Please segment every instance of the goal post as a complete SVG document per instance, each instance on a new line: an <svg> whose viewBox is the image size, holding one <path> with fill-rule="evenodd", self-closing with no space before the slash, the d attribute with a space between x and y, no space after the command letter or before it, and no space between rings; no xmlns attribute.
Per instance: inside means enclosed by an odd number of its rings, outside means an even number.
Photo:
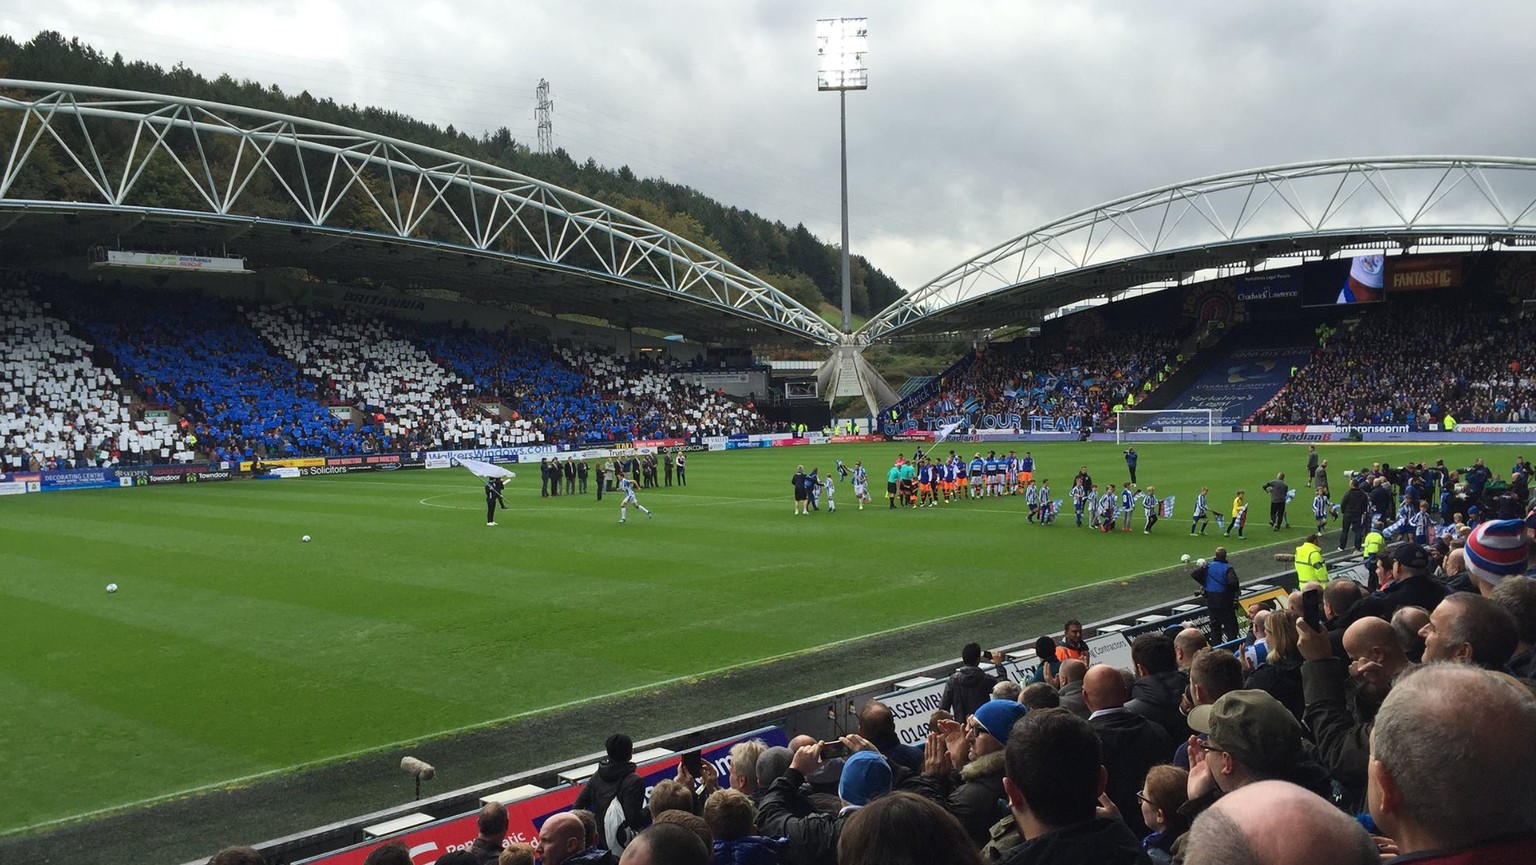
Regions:
<svg viewBox="0 0 1536 865"><path fill-rule="evenodd" d="M1116 413L1116 443L1165 441L1176 442L1202 442L1216 445L1222 441L1214 409L1172 409L1150 410L1125 409Z"/></svg>

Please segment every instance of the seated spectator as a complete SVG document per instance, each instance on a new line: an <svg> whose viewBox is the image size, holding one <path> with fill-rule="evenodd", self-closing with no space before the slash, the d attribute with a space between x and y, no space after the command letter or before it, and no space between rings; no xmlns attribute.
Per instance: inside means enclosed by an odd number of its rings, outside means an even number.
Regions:
<svg viewBox="0 0 1536 865"><path fill-rule="evenodd" d="M680 810L691 813L694 806L694 795L691 789L676 780L664 780L657 783L652 789L647 807L651 815L653 823L657 815L670 810Z"/></svg>
<svg viewBox="0 0 1536 865"><path fill-rule="evenodd" d="M1061 686L1058 692L1058 697L1061 707L1086 721L1090 713L1083 698L1083 681L1088 669L1087 664L1082 660L1070 659L1062 662L1060 675Z"/></svg>
<svg viewBox="0 0 1536 865"><path fill-rule="evenodd" d="M1483 596L1466 593L1456 593L1449 596L1434 609L1420 634L1425 642L1423 662L1448 661L1474 664L1490 670L1502 670L1514 655L1518 640L1518 628L1512 615L1504 608Z"/></svg>
<svg viewBox="0 0 1536 865"><path fill-rule="evenodd" d="M710 847L702 841L694 831L675 823L661 823L650 827L641 833L628 845L619 861L620 865L709 865L711 858Z"/></svg>
<svg viewBox="0 0 1536 865"><path fill-rule="evenodd" d="M963 726L953 721L941 724L940 732L930 733L926 744L922 775L914 781L915 791L936 801L958 820L977 848L987 842L991 826L1006 815L1002 782L1005 771L1004 748L1014 723L1026 716L1027 709L1014 700L992 700L977 709Z"/></svg>
<svg viewBox="0 0 1536 865"><path fill-rule="evenodd" d="M1492 600L1511 614L1517 624L1517 642L1516 651L1506 668L1513 675L1527 679L1536 679L1536 579L1508 579L1502 581L1494 589Z"/></svg>
<svg viewBox="0 0 1536 865"><path fill-rule="evenodd" d="M1296 650L1295 618L1289 610L1273 611L1267 621L1266 631L1268 646L1265 662L1248 675L1244 688L1267 691L1278 700L1300 721L1304 711L1301 670L1302 660Z"/></svg>
<svg viewBox="0 0 1536 865"><path fill-rule="evenodd" d="M502 852L505 839L509 826L509 819L506 807L498 802L489 802L482 807L477 818L478 835L466 851L473 857L476 865L485 865L496 862Z"/></svg>
<svg viewBox="0 0 1536 865"><path fill-rule="evenodd" d="M996 700L1003 700L1017 702L1022 689L1019 683L1005 680L996 684L992 690L991 699Z"/></svg>
<svg viewBox="0 0 1536 865"><path fill-rule="evenodd" d="M705 802L703 817L714 839L712 860L717 865L776 865L780 859L780 853L787 844L786 840L757 835L757 810L751 799L737 789L715 791Z"/></svg>
<svg viewBox="0 0 1536 865"><path fill-rule="evenodd" d="M587 848L586 843L586 833L580 819L567 811L550 816L540 827L538 848L542 865L560 865L567 862L582 862L581 858L590 849L608 853L604 848Z"/></svg>
<svg viewBox="0 0 1536 865"><path fill-rule="evenodd" d="M657 815L652 825L665 824L673 824L681 826L694 834L703 843L706 850L712 850L714 841L713 836L705 820L698 815L679 809L670 809Z"/></svg>
<svg viewBox="0 0 1536 865"><path fill-rule="evenodd" d="M1263 781L1245 787L1226 796L1199 816L1188 834L1188 851L1183 861L1189 865L1288 865L1305 862L1309 865L1378 865L1381 861L1376 845L1360 824L1319 796L1300 787L1280 781Z"/></svg>
<svg viewBox="0 0 1536 865"><path fill-rule="evenodd" d="M1241 664L1232 653L1208 647L1197 654L1190 671L1191 681L1189 695L1189 707L1191 711L1198 706L1208 706L1224 695L1242 688L1244 676ZM1198 733L1195 739L1187 739L1179 743L1173 759L1173 765L1182 769L1189 769L1189 749L1191 740L1205 741L1205 733Z"/></svg>
<svg viewBox="0 0 1536 865"><path fill-rule="evenodd" d="M1054 863L1098 863L1102 865L1137 865L1146 861L1136 838L1121 820L1098 815L1099 800L1106 790L1100 740L1089 723L1060 708L1031 712L1010 735L1005 754L1008 804L1023 842L1009 851L1001 861L1006 865L1050 865Z"/></svg>
<svg viewBox="0 0 1536 865"><path fill-rule="evenodd" d="M1527 688L1507 676L1457 664L1427 664L1399 678L1377 715L1369 767L1370 812L1381 832L1393 840L1399 853L1413 857L1413 862L1479 865L1536 861L1536 753L1536 700Z"/></svg>
<svg viewBox="0 0 1536 865"><path fill-rule="evenodd" d="M1494 588L1507 578L1525 575L1527 568L1528 548L1527 529L1524 519L1507 519L1481 523L1472 530L1463 551L1467 569L1477 590L1485 597L1491 597Z"/></svg>
<svg viewBox="0 0 1536 865"><path fill-rule="evenodd" d="M1160 633L1148 633L1136 637L1131 646L1132 661L1137 678L1132 686L1130 700L1124 705L1127 710L1156 723L1175 739L1182 740L1190 733L1179 705L1188 685L1188 676L1178 668L1175 641Z"/></svg>
<svg viewBox="0 0 1536 865"><path fill-rule="evenodd" d="M805 744L794 751L789 768L769 786L760 803L759 829L771 837L783 837L789 839L785 855L797 862L816 863L832 863L837 850L839 837L849 814L891 791L892 773L890 766L869 743L856 736L846 736L841 741L854 751L844 764L839 783L839 795L846 805L835 814L814 813L802 787L807 776L822 764L819 744Z"/></svg>
<svg viewBox="0 0 1536 865"><path fill-rule="evenodd" d="M954 816L924 797L904 792L896 792L880 798L858 811L847 821L838 843L837 865L981 865L982 860L977 849Z"/></svg>
<svg viewBox="0 0 1536 865"><path fill-rule="evenodd" d="M1043 681L1026 686L1020 693L1018 701L1029 710L1060 707L1061 703L1060 697L1056 689Z"/></svg>
<svg viewBox="0 0 1536 865"><path fill-rule="evenodd" d="M1159 765L1150 769L1137 796L1143 822L1152 831L1142 839L1142 847L1153 862L1162 865L1173 862L1172 845L1188 828L1188 823L1179 812L1187 800L1187 771L1168 765Z"/></svg>
<svg viewBox="0 0 1536 865"><path fill-rule="evenodd" d="M1412 663L1417 664L1422 662L1425 643L1420 631L1429 623L1430 614L1423 607L1409 606L1398 609L1391 617L1391 623L1403 645L1405 654Z"/></svg>
<svg viewBox="0 0 1536 865"><path fill-rule="evenodd" d="M1191 821L1222 796L1263 780L1283 780L1303 787L1320 796L1331 796L1333 785L1325 769L1307 757L1303 744L1304 734L1300 722L1276 699L1264 691L1240 690L1228 693L1210 705L1198 707L1190 713L1190 727L1208 735L1203 743L1193 736L1189 743L1190 763L1187 802L1183 810ZM1190 834L1174 843L1175 858L1182 856Z"/></svg>
<svg viewBox="0 0 1536 865"><path fill-rule="evenodd" d="M902 743L898 736L894 718L888 705L876 700L869 700L859 713L858 734L877 748L894 766L900 766L914 773L922 770L923 751L915 746Z"/></svg>
<svg viewBox="0 0 1536 865"><path fill-rule="evenodd" d="M1128 691L1119 671L1107 665L1099 665L1089 669L1084 681L1084 696L1090 711L1089 723L1102 744L1102 761L1107 774L1105 792L1137 839L1149 831L1143 823L1136 797L1147 772L1152 766L1167 762L1173 751L1173 741L1161 726L1129 711L1126 707Z"/></svg>
<svg viewBox="0 0 1536 865"><path fill-rule="evenodd" d="M1050 636L1042 636L1035 642L1034 651L1038 663L1029 668L1022 684L1027 685L1043 681L1054 686L1058 684L1059 671L1062 661L1058 656L1056 643Z"/></svg>
<svg viewBox="0 0 1536 865"><path fill-rule="evenodd" d="M1312 731L1316 757L1342 787L1350 808L1361 806L1366 786L1366 765L1371 728L1377 707L1390 689L1392 680L1411 666L1390 623L1369 616L1354 623L1344 634L1344 644L1351 660L1348 670L1333 652L1326 633L1313 629L1303 620L1297 622L1299 652L1304 661L1302 669L1305 704L1305 720ZM1354 683L1349 682L1349 674L1354 674Z"/></svg>
<svg viewBox="0 0 1536 865"><path fill-rule="evenodd" d="M1195 656L1199 651L1209 646L1209 642L1202 630L1194 627L1187 627L1180 630L1174 638L1175 659L1178 669L1184 673L1186 678Z"/></svg>

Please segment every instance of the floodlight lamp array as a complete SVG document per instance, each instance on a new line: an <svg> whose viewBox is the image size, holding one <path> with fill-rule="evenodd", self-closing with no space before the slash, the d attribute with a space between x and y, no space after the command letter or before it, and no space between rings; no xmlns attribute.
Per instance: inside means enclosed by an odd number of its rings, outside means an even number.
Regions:
<svg viewBox="0 0 1536 865"><path fill-rule="evenodd" d="M868 46L867 18L848 18L820 19L816 22L816 40L818 60L817 81L819 91L855 90L868 89L868 72L865 62Z"/></svg>

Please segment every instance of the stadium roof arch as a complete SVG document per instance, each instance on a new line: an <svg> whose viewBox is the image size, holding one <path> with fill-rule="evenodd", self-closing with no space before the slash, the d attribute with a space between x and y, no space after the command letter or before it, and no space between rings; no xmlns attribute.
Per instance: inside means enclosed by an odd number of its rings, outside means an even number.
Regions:
<svg viewBox="0 0 1536 865"><path fill-rule="evenodd" d="M413 143L303 118L201 100L88 86L0 78L0 260L25 266L85 257L90 246L189 251L235 244L253 267L298 267L319 278L348 284L362 278L443 290L476 302L509 302L550 314L583 314L618 324L747 343L790 342L835 345L845 336L796 300L722 257L676 234L578 193L493 165ZM46 167L65 177L77 200L43 200L25 195ZM174 202L148 200L145 187L168 185L177 193Z"/></svg>
<svg viewBox="0 0 1536 865"><path fill-rule="evenodd" d="M1222 174L1153 189L1073 213L1004 242L948 270L872 317L853 336L853 342L868 344L909 336L988 332L1003 326L1038 324L1046 315L1071 305L1140 288L1168 287L1206 276L1226 276L1283 263L1328 258L1353 250L1397 252L1536 247L1536 159L1463 156L1407 156L1307 162Z"/></svg>

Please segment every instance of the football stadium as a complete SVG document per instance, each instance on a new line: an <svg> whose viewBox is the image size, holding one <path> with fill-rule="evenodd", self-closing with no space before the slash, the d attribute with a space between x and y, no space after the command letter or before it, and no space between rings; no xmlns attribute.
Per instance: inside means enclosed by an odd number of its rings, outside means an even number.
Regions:
<svg viewBox="0 0 1536 865"><path fill-rule="evenodd" d="M1299 162L1199 177L1083 207L1007 238L908 291L835 244L814 243L814 265L760 263L636 198L447 146L207 87L128 85L107 63L47 79L21 52L0 81L0 694L6 750L0 861L193 863L736 862L1224 861L1216 851L1267 846L1251 861L1304 861L1248 823L1256 812L1308 827L1310 861L1374 861L1394 853L1514 862L1536 857L1530 733L1536 721L1536 534L1527 457L1536 447L1536 159L1437 155ZM1454 781L1433 761L1439 734L1466 742Z"/></svg>

